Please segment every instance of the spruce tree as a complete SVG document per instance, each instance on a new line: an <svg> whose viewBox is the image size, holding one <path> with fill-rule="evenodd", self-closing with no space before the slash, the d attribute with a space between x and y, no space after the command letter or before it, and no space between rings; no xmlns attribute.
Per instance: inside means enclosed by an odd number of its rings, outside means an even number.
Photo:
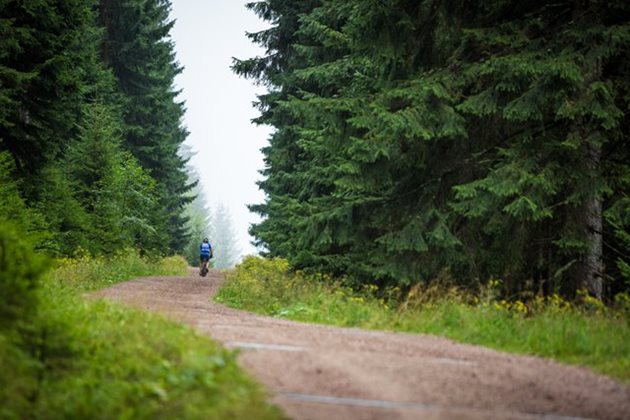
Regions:
<svg viewBox="0 0 630 420"><path fill-rule="evenodd" d="M0 0L0 152L7 151L13 162L10 166L4 153L2 158L27 209L42 218L40 231L52 231L37 246L65 256L81 248L95 254L108 253L129 246L166 252L181 248L186 236L183 206L188 200L184 160L176 153L187 132L180 126L184 106L176 100L173 79L180 70L174 59L173 47L167 35L173 23L168 21L169 1L116 1ZM99 28L100 19L107 28ZM132 153L122 151L121 145ZM0 202L0 207L10 207Z"/></svg>
<svg viewBox="0 0 630 420"><path fill-rule="evenodd" d="M266 48L268 56L234 61L233 69L239 75L252 78L269 87L269 93L260 96L257 106L261 111L261 116L254 122L274 126L276 130L270 139L270 146L263 149L266 166L262 173L267 178L258 185L271 197L266 203L251 205L250 210L264 217L260 224L252 226L250 233L256 238L258 246L264 246L270 256L286 256L296 249L296 241L300 233L290 221L291 216L289 211L292 201L299 189L294 179L299 172L296 168L303 159L301 155L301 149L297 143L297 132L291 128L292 118L289 114L280 108L280 103L296 93L296 89L286 77L300 57L293 47L298 38L299 21L301 16L311 11L321 1L309 0L292 1L286 0L271 0L248 3L247 7L263 19L274 23L274 27L255 33L247 34L250 39Z"/></svg>
<svg viewBox="0 0 630 420"><path fill-rule="evenodd" d="M67 150L62 160L45 171L45 181L38 206L49 222L60 254L67 255L82 250L94 255L109 254L126 247L133 247L139 249L166 252L164 237L160 237L152 225L152 217L159 211L154 181L139 165L135 158L121 148L118 120L110 108L101 104L93 104L85 108L77 139Z"/></svg>
<svg viewBox="0 0 630 420"><path fill-rule="evenodd" d="M106 37L102 50L103 60L113 70L121 96L121 106L124 122L124 145L156 181L162 212L154 222L160 234L165 237L169 248L176 251L183 249L188 239L184 206L192 199L187 193L191 187L187 182L184 159L177 152L188 134L181 124L184 111L183 103L177 101L178 92L174 88L174 78L182 70L175 59L173 43L168 36L174 22L169 19L170 0L103 0L100 6L101 23L106 27Z"/></svg>
<svg viewBox="0 0 630 420"><path fill-rule="evenodd" d="M266 179L260 184L268 196L266 203L252 208L267 218L251 230L273 254L286 256L298 267L347 275L359 282L406 285L450 275L463 284L474 285L492 278L503 278L507 293L542 290L570 295L583 288L600 297L604 293L603 277L609 290L618 289L627 270L627 233L628 149L622 145L627 141L628 77L629 7L621 2L488 2L474 5L466 2L404 1L383 2L327 0L304 8L295 16L282 7L282 2L266 2L256 10L276 26L253 39L269 48L267 57L237 63L236 71L270 84L270 93L261 97L261 122L277 127L266 152ZM287 19L298 26L281 26ZM272 43L279 38L289 44Z"/></svg>
<svg viewBox="0 0 630 420"><path fill-rule="evenodd" d="M92 94L98 84L94 79L104 78L101 72L98 77L90 78L99 67L96 51L100 39L91 2L80 0L28 0L24 1L2 0L0 4L0 85L0 150L8 150L13 157L20 175L30 180L22 185L31 197L37 194L36 184L40 176L39 172L47 163L56 159L63 151L67 142L76 135L76 125L81 116L81 109L88 95Z"/></svg>

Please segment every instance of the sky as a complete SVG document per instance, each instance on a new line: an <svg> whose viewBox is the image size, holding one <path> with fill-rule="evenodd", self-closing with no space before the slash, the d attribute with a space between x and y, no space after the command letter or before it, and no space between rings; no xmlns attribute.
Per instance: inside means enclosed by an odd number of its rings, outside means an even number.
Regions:
<svg viewBox="0 0 630 420"><path fill-rule="evenodd" d="M221 203L229 209L238 245L243 255L256 253L256 249L249 243L252 239L247 232L249 225L260 219L249 211L245 205L263 202L264 196L255 183L262 177L258 172L264 165L260 149L266 145L271 129L265 126L256 126L250 122L259 112L251 105L256 99L256 93L263 93L263 88L255 86L252 81L240 78L230 70L233 56L242 59L263 55L264 51L248 39L244 33L265 29L268 25L244 6L249 0L172 0L171 17L177 21L171 32L178 62L185 68L176 81L177 88L182 89L179 99L187 102L184 124L191 133L186 141L197 154L192 160L200 175L200 180L208 202L213 207Z"/></svg>

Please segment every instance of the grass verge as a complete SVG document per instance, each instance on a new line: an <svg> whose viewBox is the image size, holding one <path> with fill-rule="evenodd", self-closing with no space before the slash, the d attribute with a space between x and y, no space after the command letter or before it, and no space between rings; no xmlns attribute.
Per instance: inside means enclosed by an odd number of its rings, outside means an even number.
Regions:
<svg viewBox="0 0 630 420"><path fill-rule="evenodd" d="M605 307L597 301L584 298L584 304L578 307L555 296L548 298L537 298L528 303L499 301L491 287L480 296L471 296L456 289L415 288L402 304L390 304L396 299L377 299L369 288L360 294L322 277L315 278L292 272L286 261L248 258L230 273L215 300L230 306L270 315L301 321L362 328L441 335L461 342L476 344L510 352L542 356L568 363L586 366L601 373L626 381L630 380L630 299L625 295L619 296L618 309L613 310Z"/></svg>
<svg viewBox="0 0 630 420"><path fill-rule="evenodd" d="M65 287L70 287L79 290L88 291L110 286L119 282L145 276L183 276L187 274L188 265L184 258L178 256L150 259L143 257L134 249L128 249L110 258L97 257L65 258L57 260L55 270L48 274L49 280Z"/></svg>
<svg viewBox="0 0 630 420"><path fill-rule="evenodd" d="M180 275L187 265L177 258L148 262L132 252L108 260L67 260L40 281L37 309L34 315L0 331L0 413L0 418L169 418L198 419L247 418L273 419L282 416L277 409L267 404L265 392L237 367L234 352L226 350L190 329L157 316L104 301L87 301L81 297L82 292L141 275Z"/></svg>

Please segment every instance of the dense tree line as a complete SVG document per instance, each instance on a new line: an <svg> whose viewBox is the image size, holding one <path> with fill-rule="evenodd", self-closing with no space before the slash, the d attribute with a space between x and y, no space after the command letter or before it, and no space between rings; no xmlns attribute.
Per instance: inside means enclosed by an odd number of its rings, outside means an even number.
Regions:
<svg viewBox="0 0 630 420"><path fill-rule="evenodd" d="M260 123L276 127L266 150L265 178L260 185L267 195L266 202L251 207L265 218L251 230L270 255L286 256L296 267L347 276L354 281L405 286L442 277L471 288L493 278L503 279L507 294L523 292L560 292L569 296L582 288L599 297L626 288L630 279L630 137L630 2L586 0L535 1L491 0L479 2L456 0L267 0L248 4L271 28L248 36L267 50L266 56L234 61L234 71L268 86L268 92L259 98Z"/></svg>
<svg viewBox="0 0 630 420"><path fill-rule="evenodd" d="M95 254L108 253L130 246L162 253L181 251L188 241L188 227L183 207L192 200L184 159L177 153L187 134L181 123L184 108L173 85L175 77L181 70L175 59L173 45L168 35L173 23L169 18L170 0L0 0L0 216L33 236L38 247L54 255L71 255L81 251Z"/></svg>

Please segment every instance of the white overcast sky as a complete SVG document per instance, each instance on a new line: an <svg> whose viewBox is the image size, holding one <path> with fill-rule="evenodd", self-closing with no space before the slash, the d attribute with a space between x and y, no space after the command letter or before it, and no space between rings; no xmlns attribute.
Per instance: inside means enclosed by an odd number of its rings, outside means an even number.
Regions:
<svg viewBox="0 0 630 420"><path fill-rule="evenodd" d="M183 90L179 100L185 100L187 109L184 122L190 133L186 143L192 146L197 153L192 162L199 172L203 188L209 203L213 207L222 202L230 211L238 245L243 254L256 253L255 248L249 244L252 239L247 232L249 225L257 221L257 217L249 212L245 205L264 201L264 195L255 184L261 177L258 172L263 166L261 148L266 145L271 128L252 125L251 120L259 114L251 105L256 99L256 93L262 93L262 88L254 86L251 80L240 78L230 70L232 57L247 58L264 54L263 50L249 41L244 32L255 32L269 26L244 6L249 0L172 0L172 18L177 20L171 33L179 63L184 66L184 70L177 80L177 87Z"/></svg>

